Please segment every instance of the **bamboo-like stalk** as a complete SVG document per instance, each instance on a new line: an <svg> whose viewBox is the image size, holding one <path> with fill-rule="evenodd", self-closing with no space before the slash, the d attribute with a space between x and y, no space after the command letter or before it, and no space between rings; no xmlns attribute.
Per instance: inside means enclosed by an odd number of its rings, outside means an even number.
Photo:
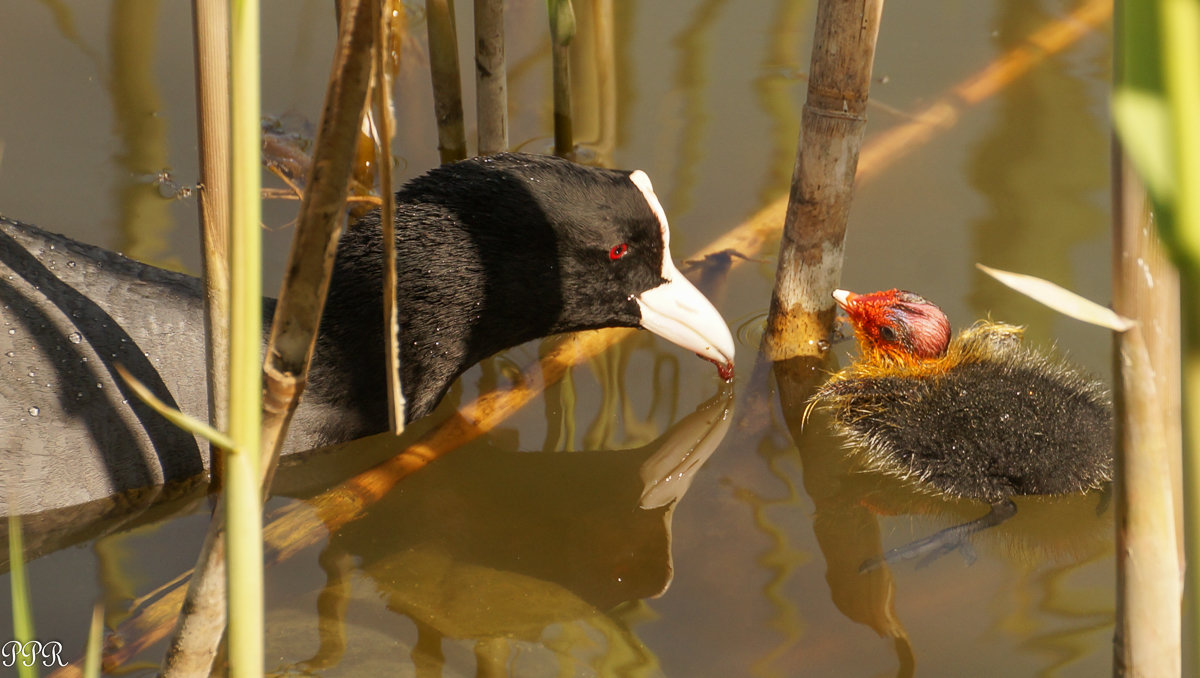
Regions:
<svg viewBox="0 0 1200 678"><path fill-rule="evenodd" d="M385 336L385 362L387 370L389 425L394 434L399 435L405 427L405 401L400 383L399 318L396 302L397 271L396 263L395 214L395 197L392 186L392 159L391 148L394 124L394 112L392 104L393 66L389 57L393 25L389 17L394 3L403 12L398 2L380 1L379 6L381 13L377 21L378 32L375 47L374 81L375 107L377 111L379 173L382 199L381 218L384 265L383 299Z"/></svg>
<svg viewBox="0 0 1200 678"><path fill-rule="evenodd" d="M182 614L178 622L177 634L163 665L164 676L207 676L219 641L223 616L227 621L230 676L262 676L264 615L259 445L261 388L258 365L261 342L261 235L259 9L255 0L233 3L230 18L231 145L230 278L229 433L237 447L226 451L225 483L197 565L208 569L208 575L194 578L188 591L189 597L203 591L215 595L191 600L200 605L196 615ZM227 601L219 594L228 591Z"/></svg>
<svg viewBox="0 0 1200 678"><path fill-rule="evenodd" d="M574 11L570 0L547 0L551 38L554 115L554 153L560 157L573 158L574 148L572 121L569 48L576 31Z"/></svg>
<svg viewBox="0 0 1200 678"><path fill-rule="evenodd" d="M831 295L840 280L845 234L860 149L866 123L866 109L876 43L884 0L847 3L836 0L821 0L818 6L809 82L799 143L763 349L766 357L773 361L799 356L819 357L824 351L817 339L828 335L835 313Z"/></svg>
<svg viewBox="0 0 1200 678"><path fill-rule="evenodd" d="M504 0L474 0L476 95L478 155L490 155L508 150L507 77L504 34Z"/></svg>
<svg viewBox="0 0 1200 678"><path fill-rule="evenodd" d="M229 99L229 8L226 2L208 0L192 0L195 46L200 184L197 203L199 212L203 255L207 379L209 403L209 422L216 430L225 431L228 425L229 331L226 321L229 311L229 272L227 259L229 243L230 140ZM220 463L222 456L213 448L210 473L215 488L219 486L221 476Z"/></svg>
<svg viewBox="0 0 1200 678"><path fill-rule="evenodd" d="M866 181L878 175L902 157L952 127L964 105L975 105L1004 90L1046 59L1058 54L1108 22L1113 5L1107 0L1089 0L1064 17L1045 24L1029 37L1028 45L1017 46L960 83L910 123L896 127L873 138L860 154L858 181ZM532 386L552 384L558 371L545 367L561 360L587 361L591 353L569 344L548 355L535 378L513 380L526 386L500 394L489 394L465 407L462 416L452 418L424 438L421 445L404 451L405 465L414 469L497 425L509 414L521 408L538 390ZM183 605L183 592L167 590L174 582L147 596L147 604L132 612L116 631L123 644L108 658L120 664L162 639L168 630L168 618ZM734 250L750 258L777 239L787 205L787 195L761 208L734 229L705 246L690 258L698 259L713 253ZM271 546L270 562L283 561L329 533L324 524L303 505L293 505L273 515L266 532ZM354 517L336 518L340 510L352 513L385 490L395 474L373 469L313 500L322 513L344 523ZM601 350L631 334L629 329L583 333L581 339L595 336ZM52 674L52 678L72 676L73 665Z"/></svg>
<svg viewBox="0 0 1200 678"><path fill-rule="evenodd" d="M1184 560L1192 566L1184 568L1183 602L1185 651L1175 642L1177 601L1145 579L1162 575L1163 567L1143 573L1144 562L1157 563L1152 550L1162 544L1134 542L1134 519L1143 510L1130 478L1127 497L1122 497L1131 513L1119 527L1128 526L1129 536L1118 533L1121 603L1114 671L1139 675L1178 675L1185 667L1191 676L1200 666L1200 645L1194 641L1200 623L1200 529L1200 389L1200 314L1196 289L1200 282L1200 7L1192 1L1160 0L1153 2L1120 2L1116 25L1117 45L1115 67L1114 116L1124 149L1130 154L1153 201L1158 232L1179 270L1181 302L1181 371L1183 451ZM1144 407L1152 423L1158 423L1153 401L1144 405L1136 401L1138 384L1126 384L1126 402L1133 404L1122 421L1136 433L1146 428L1145 421L1131 417ZM1129 446L1117 467L1129 474L1134 462L1158 451L1155 441L1135 441L1127 431L1122 437ZM1139 298L1127 299L1131 312L1141 311ZM1149 343L1159 328L1143 325ZM1161 371L1174 365L1152 363L1146 369ZM1143 628L1148 625L1156 630L1163 628L1171 640ZM1140 250L1125 252L1141 265ZM1126 352L1128 340L1122 340L1122 350Z"/></svg>
<svg viewBox="0 0 1200 678"><path fill-rule="evenodd" d="M238 447L228 451L223 498L229 511L226 517L228 584L227 605L228 612L227 635L230 676L236 678L262 676L264 665L263 642L264 623L262 503L259 444L262 393L259 367L262 331L261 230L260 14L257 0L241 0L231 5L231 190L230 401L229 433Z"/></svg>
<svg viewBox="0 0 1200 678"><path fill-rule="evenodd" d="M467 158L457 39L453 6L451 0L427 0L426 13L431 77L434 91L435 114L438 127L438 146L442 163L447 163Z"/></svg>
<svg viewBox="0 0 1200 678"><path fill-rule="evenodd" d="M1180 448L1179 423L1173 403L1178 402L1178 360L1172 348L1177 345L1178 280L1155 236L1142 186L1118 147L1114 143L1113 164L1113 308L1119 314L1138 321L1138 326L1117 335L1114 370L1121 384L1116 390L1116 497L1117 609L1113 675L1180 676L1180 629L1181 565L1171 468L1173 459L1177 470Z"/></svg>

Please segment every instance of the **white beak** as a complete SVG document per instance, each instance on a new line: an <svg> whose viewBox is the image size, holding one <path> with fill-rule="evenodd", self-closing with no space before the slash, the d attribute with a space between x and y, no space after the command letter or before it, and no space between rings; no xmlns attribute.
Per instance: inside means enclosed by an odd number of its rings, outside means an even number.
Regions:
<svg viewBox="0 0 1200 678"><path fill-rule="evenodd" d="M677 270L669 260L664 266L666 282L635 297L643 314L640 326L716 364L725 378L731 376L734 359L734 343L727 324L709 300Z"/></svg>
<svg viewBox="0 0 1200 678"><path fill-rule="evenodd" d="M663 249L662 277L666 282L636 296L642 315L642 327L716 364L723 379L731 379L733 374L734 343L727 325L710 301L681 274L671 259L669 243L669 230L665 213L653 190L649 177L641 169L630 173L629 179L642 193L660 225Z"/></svg>

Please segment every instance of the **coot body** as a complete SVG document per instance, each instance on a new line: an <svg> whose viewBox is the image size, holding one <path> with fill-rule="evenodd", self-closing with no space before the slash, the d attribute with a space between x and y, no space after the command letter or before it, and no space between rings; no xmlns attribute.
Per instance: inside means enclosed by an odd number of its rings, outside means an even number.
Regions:
<svg viewBox="0 0 1200 678"><path fill-rule="evenodd" d="M398 306L401 320L402 382L410 420L429 414L461 372L485 357L528 340L561 332L617 326L646 328L717 364L725 375L732 369L733 343L727 326L710 303L679 273L670 257L667 221L645 173L588 168L553 157L507 154L442 166L397 191ZM119 255L0 216L0 449L0 511L24 514L64 507L197 476L208 467L207 445L178 430L140 403L114 372L118 362L172 406L200 416L206 411L201 284L196 279L137 263ZM347 229L340 245L309 383L285 445L284 454L384 431L387 426L378 213ZM275 302L264 299L264 318L268 327Z"/></svg>

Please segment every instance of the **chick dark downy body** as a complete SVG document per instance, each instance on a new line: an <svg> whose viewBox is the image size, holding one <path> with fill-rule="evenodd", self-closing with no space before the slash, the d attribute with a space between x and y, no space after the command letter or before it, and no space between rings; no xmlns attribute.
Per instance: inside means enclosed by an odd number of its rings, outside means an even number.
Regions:
<svg viewBox="0 0 1200 678"><path fill-rule="evenodd" d="M839 290L834 297L852 322L861 352L860 358L831 377L809 404L830 411L833 427L869 468L906 479L921 491L988 502L989 514L886 553L886 560L917 557L927 560L964 546L969 535L1002 522L1017 512L1012 496L1074 494L1101 488L1112 479L1112 408L1108 394L1098 382L1021 344L1022 328L997 322L980 321L951 340L949 322L938 307L919 296L899 289L860 295ZM864 563L864 569L879 565L881 558Z"/></svg>
<svg viewBox="0 0 1200 678"><path fill-rule="evenodd" d="M944 360L949 364L895 370L887 376L851 368L827 384L817 396L831 407L838 429L868 456L871 465L892 474L912 478L934 490L954 496L996 502L1012 496L1070 494L1096 488L1111 479L1111 404L1101 385L1021 345L1012 326L983 322L956 338Z"/></svg>

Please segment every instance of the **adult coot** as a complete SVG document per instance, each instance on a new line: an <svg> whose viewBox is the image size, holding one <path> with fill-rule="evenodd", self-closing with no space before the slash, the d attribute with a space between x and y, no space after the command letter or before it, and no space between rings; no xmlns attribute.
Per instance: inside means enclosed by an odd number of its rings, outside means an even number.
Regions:
<svg viewBox="0 0 1200 678"><path fill-rule="evenodd" d="M429 414L461 372L489 355L531 339L562 332L617 326L645 328L715 363L726 378L733 368L734 346L727 325L705 297L681 275L670 258L667 219L645 173L590 168L553 157L507 154L443 165L397 191L398 300L403 388L410 420ZM207 466L207 446L171 426L135 399L112 371L119 362L168 402L197 415L205 411L201 290L198 280L141 264L115 254L0 217L0 450L0 512L32 512L82 503L115 493L195 476ZM383 431L387 427L381 289L382 271L379 214L371 214L346 230L339 248L308 387L284 449L287 453ZM273 312L274 300L263 300L266 319Z"/></svg>

